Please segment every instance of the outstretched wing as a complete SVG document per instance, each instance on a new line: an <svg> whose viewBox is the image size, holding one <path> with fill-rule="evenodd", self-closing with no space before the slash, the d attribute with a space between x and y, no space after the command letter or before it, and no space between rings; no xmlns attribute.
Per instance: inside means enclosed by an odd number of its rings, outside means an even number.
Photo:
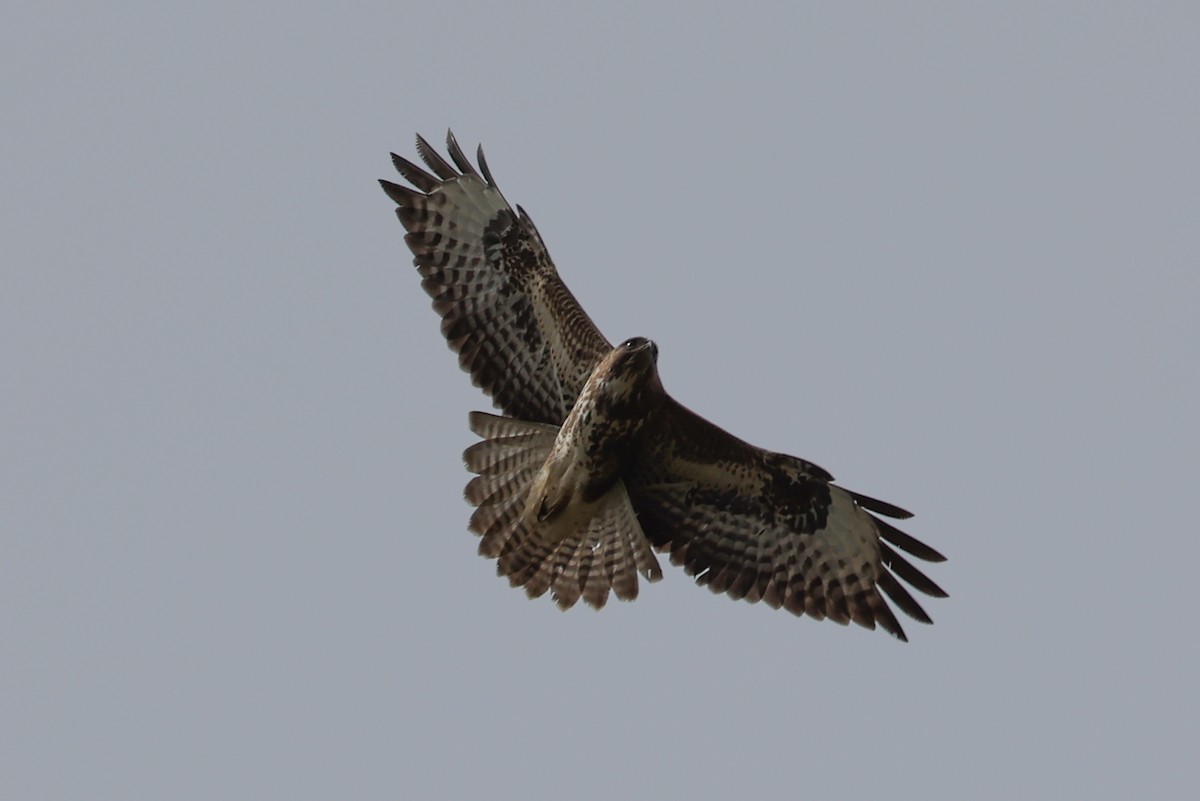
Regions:
<svg viewBox="0 0 1200 801"><path fill-rule="evenodd" d="M445 160L422 138L417 136L417 152L433 174L393 153L394 166L415 189L380 180L384 191L398 204L397 215L408 232L405 238L425 288L442 320L441 329L451 348L459 354L460 364L506 414L520 419L557 425L563 423L597 361L612 348L562 282L530 217L518 206L514 212L496 186L480 147L477 172L449 132L446 145L454 166Z"/></svg>
<svg viewBox="0 0 1200 801"><path fill-rule="evenodd" d="M877 624L901 640L908 639L884 596L912 618L929 624L930 618L899 580L932 597L946 597L946 593L896 550L930 562L944 561L944 556L869 512L892 518L912 517L902 509L832 485L832 477L820 467L796 458L754 448L669 399L661 421L631 473L624 478L644 533L701 585L732 597L846 624L853 621L873 630Z"/></svg>

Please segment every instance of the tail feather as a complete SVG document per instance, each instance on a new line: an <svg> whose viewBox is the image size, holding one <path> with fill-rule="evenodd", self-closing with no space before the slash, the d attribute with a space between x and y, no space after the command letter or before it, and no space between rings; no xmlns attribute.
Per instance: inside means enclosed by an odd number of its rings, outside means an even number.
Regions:
<svg viewBox="0 0 1200 801"><path fill-rule="evenodd" d="M611 577L614 594L621 600L635 600L638 594L637 563L631 538L627 534L631 527L640 533L635 514L624 492L614 503L614 508L608 516L599 522L603 528L598 533L605 552L605 572Z"/></svg>
<svg viewBox="0 0 1200 801"><path fill-rule="evenodd" d="M504 440L523 435L532 434L548 434L552 442L557 436L560 427L554 425L520 420L478 411L472 411L467 418L471 431L487 441L498 440Z"/></svg>
<svg viewBox="0 0 1200 801"><path fill-rule="evenodd" d="M482 536L479 552L486 557L498 557L505 548L523 511L525 495L547 453L554 443L558 427L502 417L473 411L469 417L470 429L486 439L467 448L462 457L469 470L477 474L467 485L464 494L469 503L478 507L471 517L469 529Z"/></svg>
<svg viewBox="0 0 1200 801"><path fill-rule="evenodd" d="M582 586L582 595L586 603L596 609L601 609L607 602L612 581L612 576L606 569L602 555L589 546L580 569L580 578Z"/></svg>
<svg viewBox="0 0 1200 801"><path fill-rule="evenodd" d="M618 484L601 501L594 515L582 530L556 542L546 537L548 527L516 524L499 558L498 572L508 577L512 586L523 586L530 597L539 597L551 589L558 605L564 609L570 608L582 597L597 609L605 604L610 589L620 600L635 600L638 594L638 573L650 581L656 581L662 577L656 559L645 540L622 485Z"/></svg>
<svg viewBox="0 0 1200 801"><path fill-rule="evenodd" d="M557 437L558 427L475 412L470 417L471 430L485 438L463 453L468 469L477 474L467 485L465 498L477 507L471 518L470 529L481 536L480 554L498 559L498 571L514 586L522 586L530 597L538 597L550 591L561 609L571 608L581 599L598 610L606 604L610 591L622 600L633 600L638 595L638 573L651 582L661 579L661 571L653 551L640 526L623 484L619 482L598 501L591 515L577 530L565 532L551 523L524 520L525 503L528 492Z"/></svg>
<svg viewBox="0 0 1200 801"><path fill-rule="evenodd" d="M539 452L543 441L543 434L525 434L501 439L483 441L467 449L463 454L465 463L469 470L480 475L494 475L529 466L533 455Z"/></svg>
<svg viewBox="0 0 1200 801"><path fill-rule="evenodd" d="M575 605L582 594L591 565L590 558L591 548L584 537L575 537L573 547L566 562L556 576L552 585L553 597L561 609L568 609Z"/></svg>
<svg viewBox="0 0 1200 801"><path fill-rule="evenodd" d="M480 555L490 558L497 558L509 548L509 543L522 516L524 509L525 492L521 491L511 496L505 501L485 506L481 506L472 514L469 529L482 536L479 548Z"/></svg>
<svg viewBox="0 0 1200 801"><path fill-rule="evenodd" d="M557 575L553 565L555 552L569 543L560 543L557 549L552 544L533 535L522 539L521 534L532 534L519 525L509 541L512 549L500 556L498 563L498 573L508 577L511 587L523 586L529 598L541 597L550 587Z"/></svg>
<svg viewBox="0 0 1200 801"><path fill-rule="evenodd" d="M501 474L485 474L477 475L468 483L464 494L469 503L478 506L487 506L501 503L511 495L510 488L514 486L527 487L533 481L538 471L537 466L515 468L511 473Z"/></svg>

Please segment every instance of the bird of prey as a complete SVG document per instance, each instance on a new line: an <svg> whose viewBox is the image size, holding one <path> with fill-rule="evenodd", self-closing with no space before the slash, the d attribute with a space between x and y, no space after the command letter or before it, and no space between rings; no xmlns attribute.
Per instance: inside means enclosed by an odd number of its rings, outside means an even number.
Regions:
<svg viewBox="0 0 1200 801"><path fill-rule="evenodd" d="M934 563L946 557L882 519L912 517L903 508L836 486L830 473L805 460L751 446L687 409L664 391L657 370L658 347L639 336L613 346L592 322L562 280L529 214L505 201L479 148L475 167L450 133L447 138L448 161L418 135L416 149L426 169L393 153L392 162L411 187L380 180L407 232L404 239L441 322L441 332L474 382L503 414L470 413L470 428L482 439L463 453L467 468L476 475L466 486L465 497L475 508L469 528L481 537L480 554L497 560L498 573L535 598L549 592L563 610L580 600L601 609L611 593L626 601L638 596L638 575L651 582L662 578L655 550L714 592L816 618L882 628L903 641L907 636L885 598L916 621L933 622L900 580L928 596L945 597L946 593L899 552Z"/></svg>

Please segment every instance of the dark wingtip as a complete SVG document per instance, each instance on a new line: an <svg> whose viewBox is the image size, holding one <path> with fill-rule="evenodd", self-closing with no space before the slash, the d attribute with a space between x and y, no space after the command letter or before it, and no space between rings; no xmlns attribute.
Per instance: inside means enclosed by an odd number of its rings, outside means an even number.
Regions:
<svg viewBox="0 0 1200 801"><path fill-rule="evenodd" d="M415 136L415 147L419 155L424 159L428 153L434 153L434 149L422 135L418 133Z"/></svg>
<svg viewBox="0 0 1200 801"><path fill-rule="evenodd" d="M908 519L914 517L913 513L895 505L855 492L849 492L858 504L868 510L895 519Z"/></svg>
<svg viewBox="0 0 1200 801"><path fill-rule="evenodd" d="M400 206L406 206L411 205L416 197L421 197L423 196L409 188L384 179L378 179L381 187L387 196Z"/></svg>
<svg viewBox="0 0 1200 801"><path fill-rule="evenodd" d="M908 638L902 626L891 609L882 598L877 597L877 604L874 610L875 614L874 621L878 623L881 628L897 640L907 643Z"/></svg>
<svg viewBox="0 0 1200 801"><path fill-rule="evenodd" d="M429 193L435 190L440 183L437 179L412 162L392 152L391 156L394 167L405 179L422 192Z"/></svg>
<svg viewBox="0 0 1200 801"><path fill-rule="evenodd" d="M919 591L929 596L937 598L948 598L948 593L916 567L897 554L885 541L879 543L881 558L884 565L902 579Z"/></svg>
<svg viewBox="0 0 1200 801"><path fill-rule="evenodd" d="M946 561L946 557L936 550L917 539L903 532L881 519L874 518L881 538L904 551L922 560L936 563Z"/></svg>
<svg viewBox="0 0 1200 801"><path fill-rule="evenodd" d="M484 178L490 187L494 188L498 188L495 180L488 165L483 149L482 144L477 147L477 161Z"/></svg>
<svg viewBox="0 0 1200 801"><path fill-rule="evenodd" d="M448 129L446 139L446 145L451 158L460 171L465 175L469 175L479 178L479 174L466 156L462 150L453 134L452 130Z"/></svg>
<svg viewBox="0 0 1200 801"><path fill-rule="evenodd" d="M933 624L932 620L922 607L891 573L882 571L876 581L877 585L896 606L907 615L916 621L927 624Z"/></svg>
<svg viewBox="0 0 1200 801"><path fill-rule="evenodd" d="M438 177L445 181L453 180L459 175L449 163L445 161L429 143L418 134L416 146L417 152L421 158Z"/></svg>

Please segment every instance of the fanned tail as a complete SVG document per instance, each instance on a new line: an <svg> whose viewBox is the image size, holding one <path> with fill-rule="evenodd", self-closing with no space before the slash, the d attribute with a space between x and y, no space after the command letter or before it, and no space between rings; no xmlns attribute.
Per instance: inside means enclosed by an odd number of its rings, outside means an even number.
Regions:
<svg viewBox="0 0 1200 801"><path fill-rule="evenodd" d="M523 586L530 597L539 597L550 590L559 608L571 609L580 598L597 610L606 604L610 590L622 601L637 598L639 573L650 582L659 580L662 574L650 544L642 531L623 484L619 482L597 501L590 517L575 530L565 532L551 524L525 519L525 500L542 464L551 451L560 428L473 411L470 416L471 430L485 439L464 451L467 468L478 475L467 484L465 498L477 508L471 517L470 529L481 536L480 555L498 559L498 573L507 577L513 586Z"/></svg>

